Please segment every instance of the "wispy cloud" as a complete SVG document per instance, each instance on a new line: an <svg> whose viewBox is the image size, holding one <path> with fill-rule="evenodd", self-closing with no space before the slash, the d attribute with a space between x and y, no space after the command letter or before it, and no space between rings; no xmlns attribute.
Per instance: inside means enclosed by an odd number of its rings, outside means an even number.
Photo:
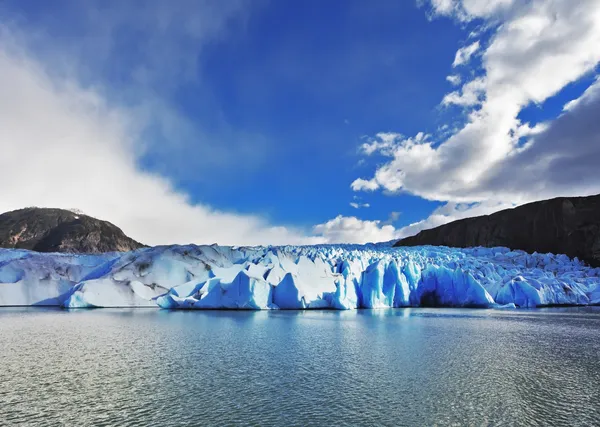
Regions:
<svg viewBox="0 0 600 427"><path fill-rule="evenodd" d="M456 52L454 61L451 67L456 67L467 64L470 60L473 55L479 50L481 42L477 41L469 45L461 48Z"/></svg>
<svg viewBox="0 0 600 427"><path fill-rule="evenodd" d="M448 75L446 78L446 80L452 84L454 86L456 86L460 84L462 80L460 76L461 75Z"/></svg>
<svg viewBox="0 0 600 427"><path fill-rule="evenodd" d="M38 13L21 20L18 13L20 3L8 0L14 7L0 8L4 37L14 38L29 55L45 67L45 71L54 79L75 81L85 88L92 88L111 104L129 109L143 129L143 135L136 143L139 156L145 167L160 173L168 172L172 178L202 184L228 181L232 170L240 177L248 176L267 161L271 142L266 136L229 124L205 80L205 54L208 46L232 36L232 29L242 35L247 18L264 4L262 0L250 4L241 0L223 2L215 0L181 0L175 4L158 0L145 1L143 7L130 2L107 1L73 2L69 0L58 0L51 5L41 4ZM201 94L186 102L193 102L194 115L179 105L182 93Z"/></svg>

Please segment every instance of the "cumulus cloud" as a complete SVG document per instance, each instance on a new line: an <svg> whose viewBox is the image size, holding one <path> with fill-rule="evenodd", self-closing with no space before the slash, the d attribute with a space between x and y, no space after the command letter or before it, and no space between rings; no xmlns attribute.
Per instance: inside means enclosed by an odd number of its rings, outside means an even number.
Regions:
<svg viewBox="0 0 600 427"><path fill-rule="evenodd" d="M329 243L342 243L346 242L367 243L384 242L397 240L414 235L423 230L433 228L457 220L474 216L487 215L502 209L513 208L515 204L491 201L475 203L459 203L451 202L443 205L434 210L430 216L420 221L398 228L392 224L400 218L400 212L391 212L387 221L378 221L362 220L356 217L339 216L322 224L315 226L313 230L314 234Z"/></svg>
<svg viewBox="0 0 600 427"><path fill-rule="evenodd" d="M329 243L336 243L353 242L361 244L368 243L384 242L397 239L399 235L399 231L393 226L389 224L385 224L378 220L364 220L354 217L345 217L341 215L322 224L316 225L313 229L314 234L321 237Z"/></svg>
<svg viewBox="0 0 600 427"><path fill-rule="evenodd" d="M352 202L351 201L350 206L356 209L365 208L369 208L370 206L370 204L368 203L364 203Z"/></svg>
<svg viewBox="0 0 600 427"><path fill-rule="evenodd" d="M480 186L502 198L508 199L514 197L522 199L541 198L548 198L560 195L588 195L600 192L600 177L598 171L600 160L600 123L598 119L600 108L600 81L596 80L576 102L569 103L567 110L551 123L536 130L527 147L514 156L507 158L496 164L484 175Z"/></svg>
<svg viewBox="0 0 600 427"><path fill-rule="evenodd" d="M354 181L352 188L356 190L382 189L391 192L405 191L428 199L458 203L493 202L508 204L525 202L560 195L577 195L600 192L600 176L594 168L600 161L597 139L598 129L592 118L599 112L596 82L580 100L568 104L561 116L547 123L523 123L519 118L520 111L532 103L541 105L568 85L593 72L600 60L600 2L589 0L574 2L566 0L534 0L527 2L492 0L484 2L457 0L453 1L432 1L432 8L437 13L451 16L461 21L479 19L500 24L491 26L490 41L482 52L482 69L458 91L447 95L441 103L448 105L457 104L467 109L466 124L442 142L407 138L397 134L393 143L379 138L372 146L389 160L377 168L373 177Z"/></svg>

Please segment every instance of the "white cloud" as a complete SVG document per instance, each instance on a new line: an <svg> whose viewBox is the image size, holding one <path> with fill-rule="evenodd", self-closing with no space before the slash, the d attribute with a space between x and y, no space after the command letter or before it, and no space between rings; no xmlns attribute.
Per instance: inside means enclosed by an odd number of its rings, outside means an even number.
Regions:
<svg viewBox="0 0 600 427"><path fill-rule="evenodd" d="M498 1L481 2L457 0L452 2L432 2L433 9L461 20L483 18L501 24L492 26L490 42L482 52L482 67L477 76L466 82L460 91L447 95L442 103L468 106L466 124L441 143L422 141L398 136L395 144L388 144L380 152L391 159L378 167L373 177L352 183L355 189L381 189L393 192L404 191L432 200L469 203L486 201L506 203L520 203L547 197L600 192L600 175L587 165L597 165L600 161L600 153L595 149L593 133L597 126L590 120L600 109L592 93L585 96L590 99L579 108L576 102L569 104L564 115L552 122L533 125L518 120L519 113L532 102L541 105L567 85L592 72L600 60L600 2L593 0L570 1L564 0L535 0L526 2ZM577 129L569 124L582 122L586 125ZM575 165L579 165L579 174L575 174ZM561 164L563 169L549 166ZM568 128L572 137L563 131Z"/></svg>
<svg viewBox="0 0 600 427"><path fill-rule="evenodd" d="M600 161L600 145L597 140L600 133L600 123L597 118L600 107L600 80L596 80L575 103L570 103L570 108L550 123L529 130L531 139L518 153L493 166L484 177L480 186L490 192L506 199L512 197L527 200L538 198L547 198L563 195L581 196L600 193L600 177L598 173L598 165Z"/></svg>
<svg viewBox="0 0 600 427"><path fill-rule="evenodd" d="M455 0L432 0L432 5L435 11L440 14L449 14L453 13L456 9L457 5Z"/></svg>
<svg viewBox="0 0 600 427"><path fill-rule="evenodd" d="M378 152L383 155L388 156L393 155L394 151L397 147L399 139L403 139L403 135L391 132L381 132L376 134L375 138L369 138L368 142L363 143L360 147L360 152L368 156ZM428 139L430 135L420 132L414 137L414 141L418 142L422 142Z"/></svg>
<svg viewBox="0 0 600 427"><path fill-rule="evenodd" d="M461 91L455 91L445 95L442 101L442 105L457 105L465 107L479 105L483 101L483 97L485 94L485 79L479 78L470 81L461 88Z"/></svg>
<svg viewBox="0 0 600 427"><path fill-rule="evenodd" d="M346 242L367 243L384 242L395 240L414 235L422 230L433 228L457 220L470 217L490 214L499 210L515 207L515 204L498 202L485 202L469 204L451 202L441 206L433 211L427 218L398 229L391 224L400 218L400 212L391 212L388 221L374 221L364 220L354 217L339 216L325 223L315 226L313 231L317 236L321 237L329 243L342 243Z"/></svg>
<svg viewBox="0 0 600 427"><path fill-rule="evenodd" d="M467 64L470 60L473 55L479 50L481 42L477 41L469 45L461 48L456 52L454 61L451 67L455 67Z"/></svg>
<svg viewBox="0 0 600 427"><path fill-rule="evenodd" d="M467 15L471 18L480 17L484 18L500 12L508 10L512 6L518 2L515 0L462 0L462 6Z"/></svg>
<svg viewBox="0 0 600 427"><path fill-rule="evenodd" d="M359 219L355 217L345 217L341 215L322 224L316 225L313 230L316 235L322 237L329 243L336 243L353 242L361 244L368 243L384 242L397 239L399 234L395 227L377 220L372 221Z"/></svg>
<svg viewBox="0 0 600 427"><path fill-rule="evenodd" d="M14 37L30 56L44 66L45 71L55 80L65 79L79 82L85 87L91 87L112 105L126 106L134 111L145 130L143 141L136 141L136 151L142 155L144 163L154 171L171 177L174 182L185 182L190 185L226 188L235 185L234 180L244 181L267 163L273 152L274 141L260 134L232 125L222 113L205 76L206 47L238 34L243 34L248 17L265 4L260 0L252 3L241 0L178 0L176 5L160 0L146 0L142 8L131 2L74 2L70 0L57 0L54 5L55 13L31 13L15 1L0 9L0 29L3 39ZM181 93L198 93L186 108L180 108ZM64 25L64 19L76 25Z"/></svg>
<svg viewBox="0 0 600 427"><path fill-rule="evenodd" d="M376 152L380 152L387 153L394 149L397 134L393 133L380 132L376 136L376 138L372 138L367 142L363 143L360 147L360 151L364 154L368 156Z"/></svg>
<svg viewBox="0 0 600 427"><path fill-rule="evenodd" d="M460 76L461 75L448 75L446 78L446 80L452 84L454 86L456 86L460 84L462 80Z"/></svg>
<svg viewBox="0 0 600 427"><path fill-rule="evenodd" d="M352 182L351 187L353 191L374 191L378 189L379 189L379 185L376 181L372 179L370 180L366 180L359 178Z"/></svg>
<svg viewBox="0 0 600 427"><path fill-rule="evenodd" d="M396 154L400 152L404 155L400 161L404 164L410 165L414 168L420 168L424 171L434 166L430 162L434 157L434 151L430 143L424 138L405 138L400 134L394 134L394 138L393 143L385 142L385 148L382 152L383 155L396 158ZM389 191L395 192L403 188L405 175L402 170L397 167L394 160L385 164L378 168L374 178L367 180L359 178L352 182L351 187L354 191L374 191L380 188L384 188ZM378 145L375 141L373 144ZM391 134L387 134L389 138Z"/></svg>
<svg viewBox="0 0 600 427"><path fill-rule="evenodd" d="M516 3L516 0L431 0L433 12L440 15L452 16L460 21L469 21L476 18L489 18L495 15L508 10Z"/></svg>
<svg viewBox="0 0 600 427"><path fill-rule="evenodd" d="M339 216L325 223L315 226L313 231L317 236L321 237L329 243L340 243L349 242L364 243L385 242L400 239L417 234L421 230L432 228L457 220L469 217L485 215L504 209L513 208L515 204L496 202L485 202L469 204L450 202L434 210L431 215L422 220L398 229L391 224L400 218L400 212L392 212L387 222L363 220L355 217Z"/></svg>
<svg viewBox="0 0 600 427"><path fill-rule="evenodd" d="M370 206L370 204L368 203L362 203L352 202L351 201L350 206L356 209L365 208L369 208Z"/></svg>
<svg viewBox="0 0 600 427"><path fill-rule="evenodd" d="M84 88L75 81L51 78L45 68L5 37L0 45L0 190L0 212L28 206L41 206L65 208L78 208L89 214L115 223L132 237L148 244L185 243L262 244L323 242L324 238L313 238L289 228L273 226L258 216L218 211L208 206L191 202L185 194L178 191L163 177L143 171L137 165L141 121L134 111L109 104L98 91Z"/></svg>
<svg viewBox="0 0 600 427"><path fill-rule="evenodd" d="M563 108L563 112L570 112L574 111L578 107L582 107L583 104L590 105L598 99L600 99L600 76L597 76L594 82L589 86L581 97L570 101L565 104Z"/></svg>

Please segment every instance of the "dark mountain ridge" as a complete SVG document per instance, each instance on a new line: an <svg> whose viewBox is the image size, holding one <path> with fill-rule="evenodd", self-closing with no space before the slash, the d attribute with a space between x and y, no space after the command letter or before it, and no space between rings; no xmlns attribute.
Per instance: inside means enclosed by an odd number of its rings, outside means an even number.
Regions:
<svg viewBox="0 0 600 427"><path fill-rule="evenodd" d="M40 252L90 253L121 252L137 249L144 245L126 236L122 230L109 222L100 220L83 214L67 210L50 208L25 208L5 213L0 215L0 247L9 248L27 249Z"/></svg>
<svg viewBox="0 0 600 427"><path fill-rule="evenodd" d="M490 215L462 219L431 229L422 231L414 236L408 237L396 242L395 246L437 245L455 247L471 247L482 246L486 247L503 246L528 252L565 254L572 258L577 257L593 266L600 266L600 195L582 197L562 197L530 203L511 209L503 210Z"/></svg>

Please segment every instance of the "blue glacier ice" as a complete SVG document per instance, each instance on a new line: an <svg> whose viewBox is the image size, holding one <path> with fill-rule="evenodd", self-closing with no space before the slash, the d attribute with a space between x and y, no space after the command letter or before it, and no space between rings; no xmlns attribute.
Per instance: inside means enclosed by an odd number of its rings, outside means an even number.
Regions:
<svg viewBox="0 0 600 427"><path fill-rule="evenodd" d="M590 268L578 260L562 255L528 253L501 248L477 248L461 249L431 246L395 248L385 245L340 245L264 247L236 247L187 245L145 248L130 252L95 255L45 254L21 250L0 249L0 305L53 305L70 308L117 307L158 307L168 309L339 309L433 306L438 307L535 307L553 305L581 305L600 304L600 268Z"/></svg>

